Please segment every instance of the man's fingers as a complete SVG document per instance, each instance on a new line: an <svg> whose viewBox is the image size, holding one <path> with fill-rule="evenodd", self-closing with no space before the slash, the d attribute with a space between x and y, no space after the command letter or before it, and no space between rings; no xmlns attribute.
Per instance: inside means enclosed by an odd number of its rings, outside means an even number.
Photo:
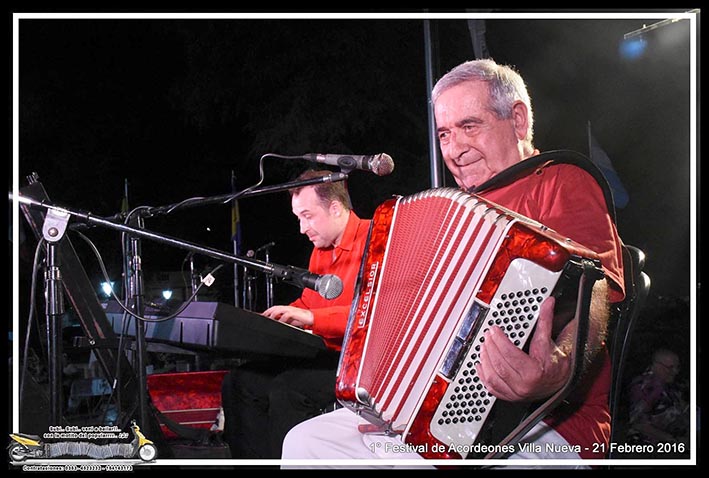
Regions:
<svg viewBox="0 0 709 478"><path fill-rule="evenodd" d="M518 398L518 394L514 392L513 386L515 382L521 379L519 374L522 364L527 356L513 344L499 327L493 326L485 335L485 341L481 349L481 365L476 367L485 385L492 394L506 400L512 400Z"/></svg>
<svg viewBox="0 0 709 478"><path fill-rule="evenodd" d="M282 306L274 306L261 313L265 316L272 319L277 319L283 315L286 309Z"/></svg>
<svg viewBox="0 0 709 478"><path fill-rule="evenodd" d="M550 295L541 305L540 312L537 321L534 333L530 340L530 355L537 357L549 356L555 345L552 340L551 336L554 316L555 298Z"/></svg>

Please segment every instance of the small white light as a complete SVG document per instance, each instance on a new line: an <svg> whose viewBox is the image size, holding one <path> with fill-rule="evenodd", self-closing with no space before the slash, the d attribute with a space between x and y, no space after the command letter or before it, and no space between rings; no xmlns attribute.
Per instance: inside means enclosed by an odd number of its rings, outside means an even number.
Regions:
<svg viewBox="0 0 709 478"><path fill-rule="evenodd" d="M110 283L106 282L102 282L101 285L101 289L104 294L106 297L110 297L113 289L113 282Z"/></svg>
<svg viewBox="0 0 709 478"><path fill-rule="evenodd" d="M165 300L169 300L172 296L173 292L172 290L163 290L162 293L162 295Z"/></svg>

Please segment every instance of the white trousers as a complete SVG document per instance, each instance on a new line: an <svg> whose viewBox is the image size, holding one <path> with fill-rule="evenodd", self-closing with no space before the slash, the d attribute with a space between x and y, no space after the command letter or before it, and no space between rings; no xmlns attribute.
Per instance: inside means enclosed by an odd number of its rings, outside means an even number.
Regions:
<svg viewBox="0 0 709 478"><path fill-rule="evenodd" d="M357 426L367 422L348 409L342 408L316 417L299 424L289 431L283 443L282 460L326 460L327 463L318 464L282 463L281 468L435 468L431 465L426 463L425 459L405 446L399 436L391 436L360 433ZM517 445L516 450L508 459L580 459L579 455L572 451L550 453L547 444L569 445L567 441L554 430L541 421L525 435L521 442L542 445L535 447L527 447L523 452ZM409 462L405 466L389 463L358 465L355 460L421 460L421 465ZM511 463L504 468L532 468L535 466L518 466ZM587 466L565 466L562 468L588 468Z"/></svg>

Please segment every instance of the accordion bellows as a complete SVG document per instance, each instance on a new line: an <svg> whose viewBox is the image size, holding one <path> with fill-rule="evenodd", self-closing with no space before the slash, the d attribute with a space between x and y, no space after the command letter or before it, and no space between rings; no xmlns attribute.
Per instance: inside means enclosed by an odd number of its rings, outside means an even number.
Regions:
<svg viewBox="0 0 709 478"><path fill-rule="evenodd" d="M469 447L476 442L496 401L481 382L474 367L478 360L484 332L492 325L499 325L518 347L523 348L532 334L542 301L552 293L575 298L580 273L575 272L582 260L599 261L596 254L536 222L474 195L453 188L437 188L383 202L375 212L346 332L337 375L336 394L339 402L369 420L375 432L402 435L403 440L426 458L465 458Z"/></svg>

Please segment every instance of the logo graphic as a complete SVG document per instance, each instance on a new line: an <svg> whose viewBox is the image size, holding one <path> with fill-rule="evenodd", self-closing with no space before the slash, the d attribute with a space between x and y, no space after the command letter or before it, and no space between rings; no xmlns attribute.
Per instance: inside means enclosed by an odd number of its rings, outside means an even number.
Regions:
<svg viewBox="0 0 709 478"><path fill-rule="evenodd" d="M121 458L137 458L146 462L155 460L157 456L157 449L153 442L144 436L136 422L132 420L131 427L133 439L130 443L117 443L99 444L84 440L88 440L117 438L118 434L109 432L120 431L115 427L69 427L65 430L61 427L50 427L50 433L44 435L56 438L77 438L83 441L64 441L49 443L43 442L40 436L17 433L10 434L10 443L8 447L8 454L11 462L21 462L29 458L52 458L72 456L88 457L98 459Z"/></svg>

